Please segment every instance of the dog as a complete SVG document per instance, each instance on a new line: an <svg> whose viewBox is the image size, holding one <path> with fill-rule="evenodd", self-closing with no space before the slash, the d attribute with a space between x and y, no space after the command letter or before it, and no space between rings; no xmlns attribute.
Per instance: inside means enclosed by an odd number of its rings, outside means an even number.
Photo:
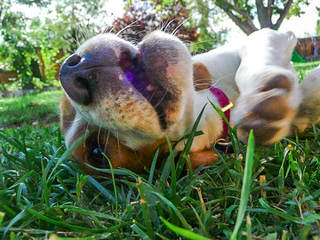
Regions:
<svg viewBox="0 0 320 240"><path fill-rule="evenodd" d="M320 101L318 91L320 87L320 68L313 71L300 83L290 61L293 50L297 42L295 35L291 32L282 33L268 29L262 29L249 35L246 41L236 46L225 46L192 57L184 43L174 36L160 31L151 32L136 46L110 33L97 35L83 43L76 52L65 60L60 71L60 80L65 94L60 104L61 114L61 127L68 147L88 131L92 133L79 146L74 149L72 155L82 168L90 173L94 172L88 165L100 168L109 168L109 159L114 168L126 168L139 173L146 167L150 166L155 150L166 144L166 139L177 143L175 150L182 151L185 146L184 136L189 133L201 111L204 108L197 130L201 130L203 134L195 137L190 149L190 157L192 168L213 163L217 160L217 155L211 148L212 144L228 137L228 124L210 104L212 103L220 108L232 126L237 126L239 139L246 141L249 131L253 129L256 141L260 144L267 145L278 141L292 133L295 129L302 131L319 120L320 112ZM160 152L167 152L166 147L162 147Z"/></svg>

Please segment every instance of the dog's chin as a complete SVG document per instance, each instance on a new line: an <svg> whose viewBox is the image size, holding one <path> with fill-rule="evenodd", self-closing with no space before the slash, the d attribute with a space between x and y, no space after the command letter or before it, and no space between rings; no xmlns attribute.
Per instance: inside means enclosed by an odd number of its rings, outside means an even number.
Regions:
<svg viewBox="0 0 320 240"><path fill-rule="evenodd" d="M100 98L98 103L93 106L86 106L75 104L74 106L83 119L91 125L94 125L100 131L109 132L118 139L124 145L134 150L137 150L146 145L156 142L173 133L181 132L181 136L185 130L185 126L181 122L185 108L184 96L179 96L176 101L169 101L172 99L165 98L158 103L155 104L144 96L138 91L135 89L131 88L127 90L121 90L121 94L116 97L112 96L108 96L104 98ZM180 134L175 137L180 138ZM126 94L130 92L132 94Z"/></svg>

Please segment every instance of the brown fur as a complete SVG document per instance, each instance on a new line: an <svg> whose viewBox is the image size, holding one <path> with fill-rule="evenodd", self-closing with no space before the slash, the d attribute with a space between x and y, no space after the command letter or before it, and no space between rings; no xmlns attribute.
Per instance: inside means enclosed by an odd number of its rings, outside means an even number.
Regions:
<svg viewBox="0 0 320 240"><path fill-rule="evenodd" d="M212 85L212 81L211 76L207 68L204 64L199 62L195 62L193 65L193 77L195 89L198 91L209 88Z"/></svg>

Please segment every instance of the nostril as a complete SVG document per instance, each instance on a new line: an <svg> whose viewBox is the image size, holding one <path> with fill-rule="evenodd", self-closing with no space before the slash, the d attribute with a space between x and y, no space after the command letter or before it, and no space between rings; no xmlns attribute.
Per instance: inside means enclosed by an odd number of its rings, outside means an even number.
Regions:
<svg viewBox="0 0 320 240"><path fill-rule="evenodd" d="M79 62L80 64L81 58L77 53L76 55L76 53L72 55L67 58L65 64L69 66L74 66L78 64Z"/></svg>

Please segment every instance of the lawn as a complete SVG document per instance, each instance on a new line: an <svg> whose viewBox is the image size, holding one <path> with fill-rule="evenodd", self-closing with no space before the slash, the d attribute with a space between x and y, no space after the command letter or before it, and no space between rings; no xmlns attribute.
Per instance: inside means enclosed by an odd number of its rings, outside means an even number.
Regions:
<svg viewBox="0 0 320 240"><path fill-rule="evenodd" d="M13 127L23 125L35 125L48 124L53 122L57 122L58 118L59 118L58 103L62 95L62 91L52 91L48 92L44 92L39 94L34 94L13 98L0 98L0 127Z"/></svg>
<svg viewBox="0 0 320 240"><path fill-rule="evenodd" d="M0 99L0 124L3 128L0 132L0 237L6 239L187 239L320 239L320 128L316 125L306 133L287 138L269 147L257 147L251 140L249 144L240 144L234 136L233 141L234 155L221 155L218 163L207 167L201 167L193 171L181 171L182 165L173 161L175 154L173 150L158 168L153 167L144 174L137 175L126 170L105 170L113 175L122 176L115 180L111 177L97 179L83 173L73 162L64 146L64 140L57 123L48 124L57 118L57 99L62 95L59 91L12 99ZM318 63L306 63L295 65L300 77ZM47 120L39 122L39 116ZM161 161L155 157L153 161Z"/></svg>

